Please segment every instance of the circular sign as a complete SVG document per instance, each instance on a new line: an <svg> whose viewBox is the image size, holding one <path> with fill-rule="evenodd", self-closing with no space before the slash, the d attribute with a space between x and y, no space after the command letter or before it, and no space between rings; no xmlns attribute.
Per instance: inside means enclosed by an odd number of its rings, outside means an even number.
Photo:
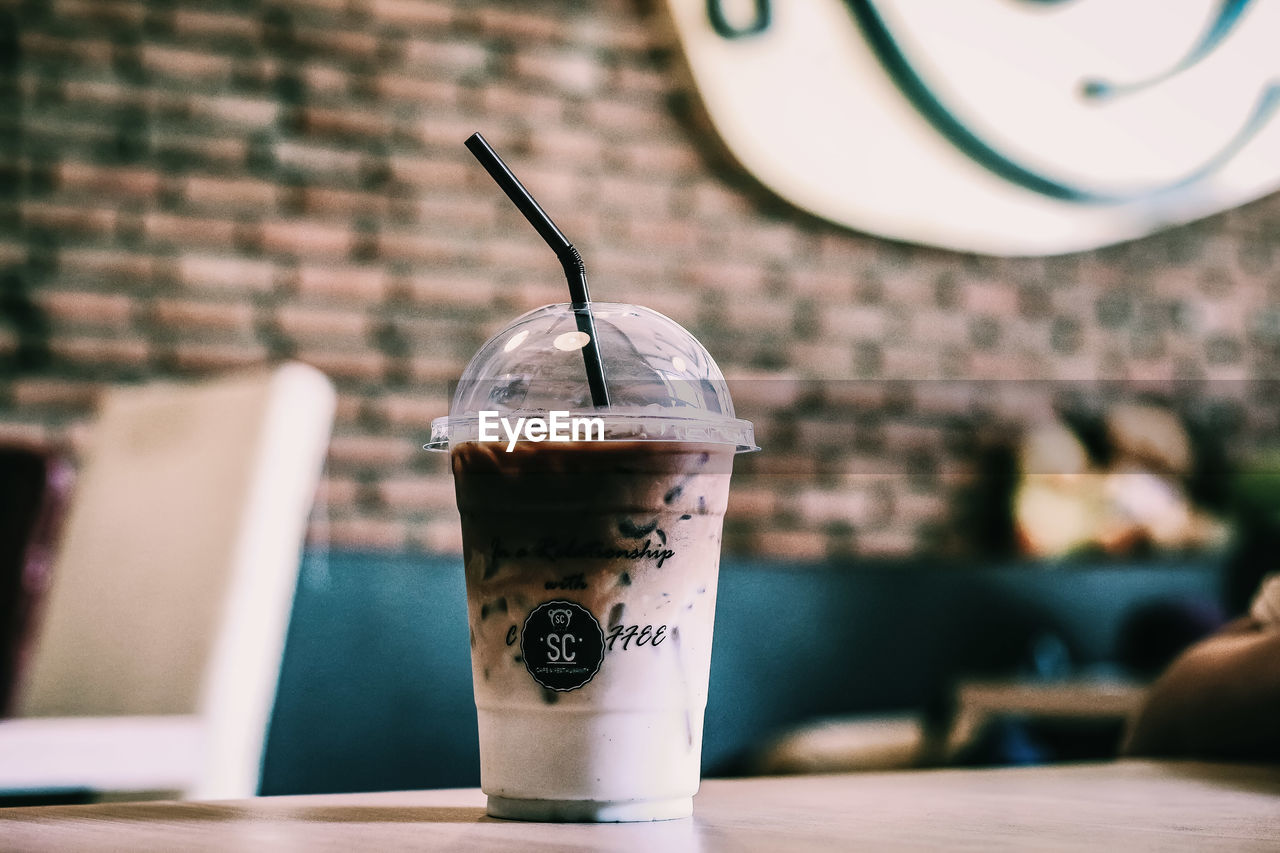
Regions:
<svg viewBox="0 0 1280 853"><path fill-rule="evenodd" d="M1049 255L1118 243L1236 206L1280 188L1280 98L1273 35L1280 30L1280 3L1241 0L1078 2L983 0L947 4L932 0L666 0L688 67L711 122L734 159L783 199L833 222L894 239L999 255Z"/></svg>
<svg viewBox="0 0 1280 853"><path fill-rule="evenodd" d="M536 681L548 689L563 692L575 690L589 682L599 670L604 654L604 635L599 623L589 611L577 603L564 600L552 600L539 605L527 616L521 636L521 651L525 666Z"/></svg>

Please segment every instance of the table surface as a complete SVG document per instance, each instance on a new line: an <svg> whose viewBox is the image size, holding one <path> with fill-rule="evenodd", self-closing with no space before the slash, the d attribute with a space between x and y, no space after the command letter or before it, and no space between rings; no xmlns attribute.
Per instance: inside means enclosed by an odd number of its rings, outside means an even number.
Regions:
<svg viewBox="0 0 1280 853"><path fill-rule="evenodd" d="M583 825L508 822L484 816L484 796L475 789L261 798L226 802L118 803L0 810L0 847L9 850L321 850L636 851L830 851L854 849L960 849L1271 850L1280 849L1280 766L1125 761L1105 764L974 770L948 770L705 781L692 819L643 824Z"/></svg>

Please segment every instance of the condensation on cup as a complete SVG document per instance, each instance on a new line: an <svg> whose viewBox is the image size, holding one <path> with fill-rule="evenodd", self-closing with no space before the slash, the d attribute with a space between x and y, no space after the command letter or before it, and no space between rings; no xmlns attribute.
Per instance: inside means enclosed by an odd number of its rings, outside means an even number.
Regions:
<svg viewBox="0 0 1280 853"><path fill-rule="evenodd" d="M569 304L545 306L521 316L489 340L468 364L453 397L449 415L433 422L430 449L450 452L462 527L474 684L479 726L482 786L492 816L529 820L638 821L688 817L698 785L723 520L734 454L756 450L752 424L736 418L723 375L705 348L677 323L647 308L623 304L590 304L609 393L609 406L595 408L583 368L581 319Z"/></svg>

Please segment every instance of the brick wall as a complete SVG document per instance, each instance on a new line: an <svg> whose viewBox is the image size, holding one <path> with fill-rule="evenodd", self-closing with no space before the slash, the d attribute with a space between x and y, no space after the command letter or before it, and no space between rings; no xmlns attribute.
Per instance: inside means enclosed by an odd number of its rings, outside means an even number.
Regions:
<svg viewBox="0 0 1280 853"><path fill-rule="evenodd" d="M1177 380L1170 393L1189 415L1263 434L1277 425L1262 391L1205 394L1271 375L1280 360L1280 196L1130 245L1055 259L991 259L887 243L820 222L773 199L723 159L686 88L659 3L631 0L500 2L429 0L156 0L10 0L0 3L0 359L0 438L80 447L99 388L156 376L198 376L284 358L300 358L328 372L340 389L339 417L327 472L328 535L334 544L453 551L459 539L446 460L418 450L464 362L488 334L520 311L565 298L558 264L460 144L475 129L483 130L585 254L596 299L641 301L676 318L702 338L737 385L740 413L755 420L767 452L741 461L727 526L727 547L737 552L799 557L973 548L964 526L982 446L1063 400L1094 404L1114 387L1062 380Z"/></svg>

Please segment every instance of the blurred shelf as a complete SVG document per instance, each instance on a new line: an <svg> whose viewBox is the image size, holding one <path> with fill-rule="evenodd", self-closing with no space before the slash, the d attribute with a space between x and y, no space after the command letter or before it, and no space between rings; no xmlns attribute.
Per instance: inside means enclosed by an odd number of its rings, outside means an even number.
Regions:
<svg viewBox="0 0 1280 853"><path fill-rule="evenodd" d="M1127 721L1140 707L1147 688L1144 683L1115 679L1080 678L1040 682L1009 680L977 680L960 682L955 691L955 712L947 737L944 753L947 757L955 756L977 737L990 721L1004 717Z"/></svg>

